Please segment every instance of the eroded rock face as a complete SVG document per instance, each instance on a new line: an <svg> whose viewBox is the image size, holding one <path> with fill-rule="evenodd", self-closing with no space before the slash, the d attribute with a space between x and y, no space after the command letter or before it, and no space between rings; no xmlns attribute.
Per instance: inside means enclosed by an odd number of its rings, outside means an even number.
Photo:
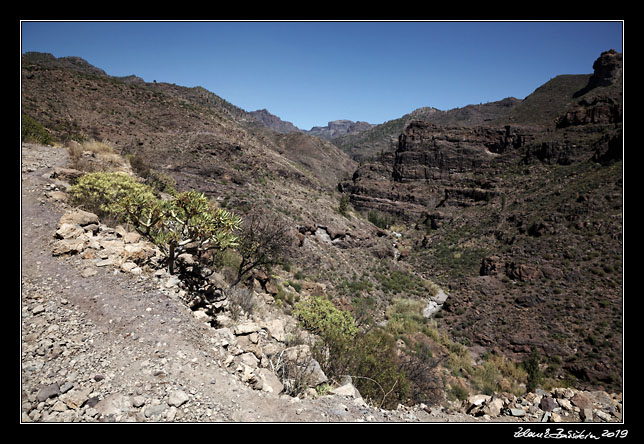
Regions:
<svg viewBox="0 0 644 444"><path fill-rule="evenodd" d="M418 221L441 206L467 206L493 197L494 192L476 187L461 178L496 158L502 153L522 147L535 137L521 128L508 126L500 128L486 127L445 127L422 121L412 121L405 128L399 138L397 151L383 154L370 161L362 163L351 179L340 183L339 190L349 194L352 206L360 211L373 211L392 214L409 221Z"/></svg>
<svg viewBox="0 0 644 444"><path fill-rule="evenodd" d="M610 51L603 52L593 65L594 72L585 88L575 94L579 99L563 115L558 118L556 123L558 128L594 124L614 124L621 123L623 114L622 73L623 73L622 54L610 49Z"/></svg>
<svg viewBox="0 0 644 444"><path fill-rule="evenodd" d="M589 86L593 87L608 86L621 82L623 69L623 55L612 49L601 54L599 58L594 62L593 66L594 72L589 81Z"/></svg>
<svg viewBox="0 0 644 444"><path fill-rule="evenodd" d="M411 180L424 180L433 179L445 172L456 171L460 172L476 168L493 156L485 146L486 138L482 137L481 131L467 128L442 128L435 125L419 121L413 121L405 129L399 140L398 150L396 151L393 175L394 180L401 182Z"/></svg>

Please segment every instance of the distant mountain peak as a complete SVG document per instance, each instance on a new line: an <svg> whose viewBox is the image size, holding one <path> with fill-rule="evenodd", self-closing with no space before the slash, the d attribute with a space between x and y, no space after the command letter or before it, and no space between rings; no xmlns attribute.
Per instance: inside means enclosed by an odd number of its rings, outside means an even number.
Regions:
<svg viewBox="0 0 644 444"><path fill-rule="evenodd" d="M375 125L362 121L355 122L347 119L341 119L328 122L327 126L316 126L311 128L307 133L329 140L349 134L356 134L369 129Z"/></svg>
<svg viewBox="0 0 644 444"><path fill-rule="evenodd" d="M257 120L261 123L267 127L272 130L281 133L300 132L302 131L290 122L284 121L278 117L269 112L265 107L264 109L253 111L249 113Z"/></svg>

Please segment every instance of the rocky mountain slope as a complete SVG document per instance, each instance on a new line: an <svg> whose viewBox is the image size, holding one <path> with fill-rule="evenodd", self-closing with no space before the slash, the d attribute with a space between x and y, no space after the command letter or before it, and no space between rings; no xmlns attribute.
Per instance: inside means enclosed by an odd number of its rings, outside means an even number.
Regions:
<svg viewBox="0 0 644 444"><path fill-rule="evenodd" d="M94 215L68 206L66 188L72 172L65 149L23 143L21 157L21 422L192 422L282 423L403 422L492 422L513 423L536 422L619 422L623 416L621 395L565 389L529 393L519 397L509 394L471 396L461 402L447 402L430 406L422 404L387 410L367 404L350 382L340 385L323 394L313 393L299 397L283 394L284 387L276 375L274 366L282 356L302 347L288 345L287 336L293 332L294 320L269 305L271 296L259 294L255 311L227 321L226 327L212 325L205 311L186 305L178 278L149 269L144 258L154 250L135 233L105 225ZM232 292L217 302L231 305L218 316L232 315Z"/></svg>
<svg viewBox="0 0 644 444"><path fill-rule="evenodd" d="M287 122L272 114L265 109L257 110L250 113L254 118L270 129L276 132L281 133L300 132L302 131L290 122Z"/></svg>
<svg viewBox="0 0 644 444"><path fill-rule="evenodd" d="M232 333L240 328L215 329L181 300L176 280L171 283L146 271L121 266L138 259L122 255L139 242L120 229L115 230L84 213L86 219L69 217L77 213L65 203L65 173L70 165L65 149L25 143L21 155L21 422L28 422L268 422L358 422L441 421L448 416L438 409L433 417L422 409L393 411L374 409L348 395L329 395L319 399L290 397L271 389L272 380L260 385L244 380L239 368L248 357L238 347L252 347L252 342L242 346L242 337ZM78 242L78 237L95 232L93 245L74 251L62 246ZM63 233L61 222L78 227L81 234ZM108 261L89 253L102 251L112 260ZM284 342L284 336L271 327L274 337ZM452 420L465 421L469 416L454 414ZM260 318L272 326L267 315Z"/></svg>
<svg viewBox="0 0 644 444"><path fill-rule="evenodd" d="M611 50L598 57L593 75L559 77L548 82L520 103L509 103L509 111L487 124L450 125L433 123L430 118L409 121L400 135L394 152L385 152L362 164L350 179L339 186L348 195L353 206L365 212L385 213L406 222L409 228L403 235L409 253L406 260L452 290L441 319L462 343L518 355L537 347L548 357L548 371L577 385L620 387L622 371L622 226L622 92L620 55Z"/></svg>

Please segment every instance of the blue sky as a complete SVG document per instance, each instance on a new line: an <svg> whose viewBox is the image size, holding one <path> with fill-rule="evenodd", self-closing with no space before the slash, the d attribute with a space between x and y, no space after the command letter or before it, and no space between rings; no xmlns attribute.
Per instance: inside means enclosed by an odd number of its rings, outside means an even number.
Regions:
<svg viewBox="0 0 644 444"><path fill-rule="evenodd" d="M203 87L241 108L251 111L264 108L303 129L324 125L331 120L346 119L377 124L400 117L420 107L429 106L444 110L513 97L522 99L556 75L592 73L592 65L602 52L611 49L623 51L623 21L576 22L554 21L382 22L262 22L37 22L23 21L21 25L21 52L33 51L48 52L58 57L79 56L113 76L134 74L149 82L156 81Z"/></svg>

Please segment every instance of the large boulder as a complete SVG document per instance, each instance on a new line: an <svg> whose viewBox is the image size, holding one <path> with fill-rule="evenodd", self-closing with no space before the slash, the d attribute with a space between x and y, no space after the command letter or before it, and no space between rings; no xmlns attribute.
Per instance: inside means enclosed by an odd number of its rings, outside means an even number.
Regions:
<svg viewBox="0 0 644 444"><path fill-rule="evenodd" d="M76 224L82 227L93 224L99 224L99 217L95 214L78 209L73 211L66 213L59 219L58 229L64 224Z"/></svg>

